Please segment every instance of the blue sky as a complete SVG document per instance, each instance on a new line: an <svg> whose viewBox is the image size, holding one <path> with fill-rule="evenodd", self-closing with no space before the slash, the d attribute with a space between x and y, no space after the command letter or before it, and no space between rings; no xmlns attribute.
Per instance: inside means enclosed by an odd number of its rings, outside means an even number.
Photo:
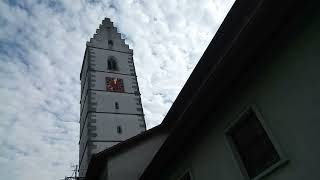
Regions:
<svg viewBox="0 0 320 180"><path fill-rule="evenodd" d="M233 0L180 0L176 1L168 0L145 1L139 0L98 1L94 0L58 0L54 1L46 0L0 0L0 132L0 169L1 179L22 180L46 179L51 180L57 180L71 174L71 165L77 164L78 159L80 81L79 75L86 42L94 33L103 19L108 16L114 23L134 52L134 59L148 128L153 127L161 122L176 97L221 23L226 14L232 5Z"/></svg>

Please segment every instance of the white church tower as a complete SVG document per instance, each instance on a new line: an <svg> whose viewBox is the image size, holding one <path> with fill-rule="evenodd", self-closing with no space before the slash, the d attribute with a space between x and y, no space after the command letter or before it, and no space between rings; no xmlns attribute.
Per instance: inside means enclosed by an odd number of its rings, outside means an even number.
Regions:
<svg viewBox="0 0 320 180"><path fill-rule="evenodd" d="M99 28L94 35L86 45L86 49L82 66L80 77L81 82L80 119L79 164L79 176L84 177L92 154L97 153L116 144L140 133L146 130L146 128L139 90L133 59L133 52L121 37L114 26L110 19L105 18Z"/></svg>

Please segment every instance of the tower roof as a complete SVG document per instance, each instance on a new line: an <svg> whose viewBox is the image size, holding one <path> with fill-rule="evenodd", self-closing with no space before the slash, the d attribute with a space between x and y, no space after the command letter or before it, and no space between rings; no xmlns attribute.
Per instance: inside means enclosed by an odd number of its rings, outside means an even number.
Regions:
<svg viewBox="0 0 320 180"><path fill-rule="evenodd" d="M114 27L113 23L109 18L105 18L99 26L92 38L87 42L87 46L89 46L116 51L124 52L129 53L133 53L133 50L129 48L129 45L125 43L125 39L121 39L121 34L118 32L116 27Z"/></svg>

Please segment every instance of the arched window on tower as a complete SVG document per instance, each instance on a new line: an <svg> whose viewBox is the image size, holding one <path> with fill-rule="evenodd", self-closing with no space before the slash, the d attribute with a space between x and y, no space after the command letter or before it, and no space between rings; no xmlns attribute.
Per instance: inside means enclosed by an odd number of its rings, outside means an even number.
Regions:
<svg viewBox="0 0 320 180"><path fill-rule="evenodd" d="M112 58L108 58L108 62L107 66L108 70L117 71L118 70L117 63L115 58L111 57Z"/></svg>

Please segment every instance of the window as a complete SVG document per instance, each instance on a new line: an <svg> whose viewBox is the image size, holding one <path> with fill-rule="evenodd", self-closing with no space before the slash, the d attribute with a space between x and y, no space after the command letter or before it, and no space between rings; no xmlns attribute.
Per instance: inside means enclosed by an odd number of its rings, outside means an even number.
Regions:
<svg viewBox="0 0 320 180"><path fill-rule="evenodd" d="M273 166L277 164L282 160L281 156L275 146L267 132L258 117L255 110L251 108L243 113L241 117L232 126L227 129L226 134L228 139L231 144L232 149L237 156L239 163L245 170L245 174L250 180L262 174Z"/></svg>
<svg viewBox="0 0 320 180"><path fill-rule="evenodd" d="M121 126L117 126L117 130L118 134L121 134L122 133L122 129Z"/></svg>
<svg viewBox="0 0 320 180"><path fill-rule="evenodd" d="M115 109L119 109L119 103L117 102L115 102Z"/></svg>
<svg viewBox="0 0 320 180"><path fill-rule="evenodd" d="M108 47L111 48L113 47L113 41L112 40L108 40Z"/></svg>
<svg viewBox="0 0 320 180"><path fill-rule="evenodd" d="M106 77L106 89L107 91L116 92L124 92L124 84L122 79L118 78L116 78Z"/></svg>
<svg viewBox="0 0 320 180"><path fill-rule="evenodd" d="M109 58L107 64L108 62L107 66L108 70L117 71L118 70L117 63L115 59L116 58Z"/></svg>

